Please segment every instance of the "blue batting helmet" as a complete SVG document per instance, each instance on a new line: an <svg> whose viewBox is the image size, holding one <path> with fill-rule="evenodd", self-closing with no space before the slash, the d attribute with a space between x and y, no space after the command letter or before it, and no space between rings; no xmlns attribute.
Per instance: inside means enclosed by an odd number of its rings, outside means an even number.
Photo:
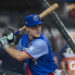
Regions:
<svg viewBox="0 0 75 75"><path fill-rule="evenodd" d="M27 16L26 17L24 20L24 24L27 26L34 26L44 23L42 22L41 21L40 16L35 14Z"/></svg>

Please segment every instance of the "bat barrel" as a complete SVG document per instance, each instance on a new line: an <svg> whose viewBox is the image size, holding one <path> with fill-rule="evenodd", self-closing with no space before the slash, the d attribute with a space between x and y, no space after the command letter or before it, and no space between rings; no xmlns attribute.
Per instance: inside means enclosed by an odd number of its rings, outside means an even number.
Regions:
<svg viewBox="0 0 75 75"><path fill-rule="evenodd" d="M60 6L56 3L54 4L47 9L39 15L41 19L48 15L59 7Z"/></svg>
<svg viewBox="0 0 75 75"><path fill-rule="evenodd" d="M60 6L56 3L54 4L47 9L39 15L41 19L45 17L51 13L59 7ZM23 27L18 30L21 31L25 29L26 27L24 25Z"/></svg>

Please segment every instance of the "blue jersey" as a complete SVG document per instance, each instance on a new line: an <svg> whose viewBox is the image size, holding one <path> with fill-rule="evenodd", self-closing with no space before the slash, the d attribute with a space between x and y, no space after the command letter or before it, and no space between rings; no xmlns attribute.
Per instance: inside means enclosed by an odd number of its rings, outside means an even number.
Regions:
<svg viewBox="0 0 75 75"><path fill-rule="evenodd" d="M32 58L26 60L27 63L30 68L30 69L32 73L32 75L46 75L49 73L55 72L53 71L57 68L57 64L56 66L54 59L53 58L52 50L49 42L46 37L42 34L41 35L39 38L35 38L34 40L29 40L28 34L25 34L21 39L17 47L21 50L24 50L27 54L31 56Z"/></svg>
<svg viewBox="0 0 75 75"><path fill-rule="evenodd" d="M2 64L1 68L7 70L14 72L21 73L21 74L25 74L24 63L25 62L22 62L18 61L10 56L4 49L0 47L0 59L2 60Z"/></svg>

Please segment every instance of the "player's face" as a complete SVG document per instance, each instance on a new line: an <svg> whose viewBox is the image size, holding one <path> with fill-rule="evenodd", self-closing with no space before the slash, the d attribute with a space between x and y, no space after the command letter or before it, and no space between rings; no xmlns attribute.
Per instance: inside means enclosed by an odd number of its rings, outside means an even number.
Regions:
<svg viewBox="0 0 75 75"><path fill-rule="evenodd" d="M40 37L41 33L41 25L36 25L38 26L28 27L28 30L29 38L32 39Z"/></svg>

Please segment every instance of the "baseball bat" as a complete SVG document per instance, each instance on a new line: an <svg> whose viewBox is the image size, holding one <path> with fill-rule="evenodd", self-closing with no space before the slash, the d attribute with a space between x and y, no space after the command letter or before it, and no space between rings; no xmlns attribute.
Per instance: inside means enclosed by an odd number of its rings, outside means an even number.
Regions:
<svg viewBox="0 0 75 75"><path fill-rule="evenodd" d="M54 4L48 8L39 15L41 19L45 17L51 13L52 12L56 10L59 6L56 2L55 4ZM17 35L27 27L25 26L23 26L23 27L19 29L19 30L15 32L15 35ZM0 41L0 43L1 43L1 42Z"/></svg>
<svg viewBox="0 0 75 75"><path fill-rule="evenodd" d="M73 51L75 54L75 43L69 34L68 30L67 29L64 24L56 13L57 12L54 12L50 15L48 16L52 18L50 19L54 24L55 26L59 31L63 37L66 41L67 43ZM47 0L38 0L42 2L43 8L47 8L51 6L50 5Z"/></svg>
<svg viewBox="0 0 75 75"><path fill-rule="evenodd" d="M48 8L39 15L41 19L45 17L57 9L59 6L56 2L55 4L54 4ZM16 32L15 31L15 35L20 34L18 33L22 31L27 27L25 26L24 26L21 28Z"/></svg>

